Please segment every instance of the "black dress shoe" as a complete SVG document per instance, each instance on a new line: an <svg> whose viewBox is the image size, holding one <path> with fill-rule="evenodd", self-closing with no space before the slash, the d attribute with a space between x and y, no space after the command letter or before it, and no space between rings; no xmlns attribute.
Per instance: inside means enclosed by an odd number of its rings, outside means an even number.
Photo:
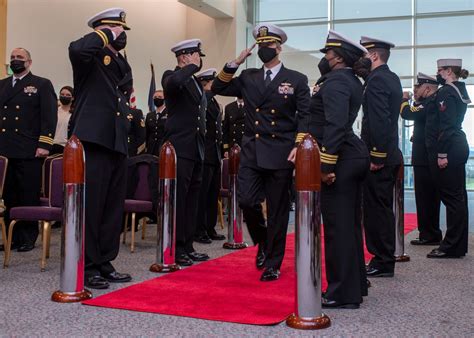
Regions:
<svg viewBox="0 0 474 338"><path fill-rule="evenodd" d="M334 300L330 300L324 297L323 296L321 301L323 309L324 308L330 308L349 309L357 309L361 306L360 305L359 303L341 303Z"/></svg>
<svg viewBox="0 0 474 338"><path fill-rule="evenodd" d="M207 254L203 253L198 253L194 251L194 252L189 253L187 254L192 261L205 261L209 260L210 257Z"/></svg>
<svg viewBox="0 0 474 338"><path fill-rule="evenodd" d="M131 274L124 273L120 273L116 271L110 273L102 275L102 277L111 283L121 283L130 282L132 279L133 278L129 275Z"/></svg>
<svg viewBox="0 0 474 338"><path fill-rule="evenodd" d="M368 277L392 277L394 276L394 272L387 271L371 267L368 267L366 271L367 278Z"/></svg>
<svg viewBox="0 0 474 338"><path fill-rule="evenodd" d="M180 265L181 266L189 266L193 265L193 262L189 256L185 254L180 254L176 256L176 261L175 259L176 264Z"/></svg>
<svg viewBox="0 0 474 338"><path fill-rule="evenodd" d="M372 286L370 280L368 279L366 279L367 288L370 288Z"/></svg>
<svg viewBox="0 0 474 338"><path fill-rule="evenodd" d="M215 232L210 234L209 235L210 239L215 240L224 240L227 238L223 235L218 234Z"/></svg>
<svg viewBox="0 0 474 338"><path fill-rule="evenodd" d="M197 242L205 244L209 244L213 242L212 241L210 237L206 234L202 234L194 237L194 241Z"/></svg>
<svg viewBox="0 0 474 338"><path fill-rule="evenodd" d="M266 268L261 276L260 281L273 281L279 279L280 272L279 269L275 268Z"/></svg>
<svg viewBox="0 0 474 338"><path fill-rule="evenodd" d="M100 276L94 276L92 277L86 278L85 282L85 286L89 288L96 289L106 289L110 286L108 281L104 278Z"/></svg>
<svg viewBox="0 0 474 338"><path fill-rule="evenodd" d="M259 244L258 246L258 250L256 258L256 266L258 270L260 270L264 268L264 265L266 257L265 255L264 248L264 244Z"/></svg>
<svg viewBox="0 0 474 338"><path fill-rule="evenodd" d="M432 240L432 241L424 239L422 239L418 238L418 239L411 240L410 243L411 245L428 246L435 245L439 245L440 243L440 241Z"/></svg>
<svg viewBox="0 0 474 338"><path fill-rule="evenodd" d="M444 252L438 249L434 249L429 253L427 254L427 258L460 258L460 255L452 255Z"/></svg>
<svg viewBox="0 0 474 338"><path fill-rule="evenodd" d="M34 249L35 245L33 244L23 244L19 246L17 250L19 252L28 252Z"/></svg>

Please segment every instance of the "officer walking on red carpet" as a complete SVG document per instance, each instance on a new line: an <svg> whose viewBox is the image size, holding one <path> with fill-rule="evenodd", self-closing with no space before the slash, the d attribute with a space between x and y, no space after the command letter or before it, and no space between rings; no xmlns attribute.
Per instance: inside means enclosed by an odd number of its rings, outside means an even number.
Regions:
<svg viewBox="0 0 474 338"><path fill-rule="evenodd" d="M287 39L286 33L280 28L272 24L258 24L252 32L258 46L258 55L264 67L243 70L238 77L233 76L251 53L253 47L243 50L238 58L226 64L215 80L212 87L213 92L219 95L242 97L247 108L238 180L239 188L239 203L242 208L252 240L258 247L257 268L265 268L260 281L270 281L278 279L284 254L290 207L289 192L297 146L308 130L310 97L307 77L301 73L285 68L279 58L283 45ZM263 216L261 204L265 199L267 204L267 227Z"/></svg>

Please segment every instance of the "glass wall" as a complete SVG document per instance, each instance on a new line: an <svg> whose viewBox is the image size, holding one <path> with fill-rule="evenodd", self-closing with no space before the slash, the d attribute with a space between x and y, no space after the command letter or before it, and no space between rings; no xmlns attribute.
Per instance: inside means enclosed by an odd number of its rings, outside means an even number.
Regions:
<svg viewBox="0 0 474 338"><path fill-rule="evenodd" d="M465 80L472 100L474 101L474 0L296 0L256 0L254 4L255 22L272 22L284 28L288 35L288 41L283 48L282 59L286 66L299 71L307 75L312 86L320 76L317 65L323 55L318 51L324 44L329 28L334 29L357 41L361 35L365 35L393 42L396 46L392 51L389 63L390 68L399 75L404 89L411 92L417 71L434 75L437 69L436 60L440 58L463 58L463 67L471 72L470 76ZM474 190L474 102L468 108L463 124L470 146L470 159L467 166L468 188ZM412 124L400 120L400 146L404 154L406 166L411 164L411 144L410 140L413 130ZM406 188L413 188L412 168L406 167ZM253 56L248 66L260 66L259 61ZM360 119L354 126L356 130L360 130ZM253 43L250 29L249 42Z"/></svg>

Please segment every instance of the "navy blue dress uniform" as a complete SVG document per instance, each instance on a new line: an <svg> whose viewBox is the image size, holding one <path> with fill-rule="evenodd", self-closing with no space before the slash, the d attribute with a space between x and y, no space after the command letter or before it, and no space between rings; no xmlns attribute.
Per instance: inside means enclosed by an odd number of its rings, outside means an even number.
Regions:
<svg viewBox="0 0 474 338"><path fill-rule="evenodd" d="M85 268L86 286L98 288L108 288L108 281L127 281L131 279L129 275L117 273L111 263L119 253L121 226L123 217L123 208L126 191L128 144L127 140L130 123L128 117L131 111L128 105L132 80L131 68L126 60L120 53L116 53L109 48L109 44L117 50L125 47L123 32L116 38L110 29L95 29L94 31L71 43L69 47L69 55L73 70L74 86L76 90L75 107L70 123L71 133L76 135L84 145L86 161L86 189ZM89 20L88 25L93 28L103 24L122 25L126 30L125 13L121 8L112 8L99 13Z"/></svg>
<svg viewBox="0 0 474 338"><path fill-rule="evenodd" d="M210 243L212 239L225 239L225 237L216 233L215 226L217 222L218 200L220 188L221 172L221 155L223 150L222 137L222 112L219 104L211 91L206 91L207 100L206 125L205 153L201 186L199 196L197 226L195 241L203 243ZM216 69L212 68L202 72L196 76L202 84L208 81L213 81L216 75Z"/></svg>
<svg viewBox="0 0 474 338"><path fill-rule="evenodd" d="M178 211L176 218L176 263L183 265L191 265L193 260L201 260L206 259L207 255L199 257L201 254L196 253L193 246L193 242L196 229L197 210L199 194L202 178L202 173L205 149L206 114L207 102L206 96L201 85L194 75L201 68L193 63L182 67L177 66L174 70L166 70L162 77L162 83L168 115L167 121L165 125L165 132L164 141L170 141L176 150L177 158L177 188L176 207ZM176 56L198 52L202 57L201 42L198 38L183 41L174 46L171 50Z"/></svg>
<svg viewBox="0 0 474 338"><path fill-rule="evenodd" d="M310 106L311 118L309 131L315 137L321 150L321 171L326 174L335 173L337 179L331 184L322 184L321 197L321 205L324 222L326 271L328 283L328 287L323 300L323 306L357 308L362 301L362 296L367 296L367 289L361 220L362 183L369 169L369 155L365 144L354 132L352 127L361 105L363 88L360 80L356 77L352 68L353 64L367 52L361 45L330 29L325 47L320 51L326 54L323 64L329 59L339 57L343 59L342 67L334 68L320 67L321 77L317 82ZM343 205L344 212L340 212Z"/></svg>
<svg viewBox="0 0 474 338"><path fill-rule="evenodd" d="M363 98L363 113L361 136L369 150L371 163L378 165L384 164L381 169L369 172L364 185L363 196L363 221L368 251L374 255L368 267L368 276L393 276L395 261L394 255L395 247L395 222L393 210L393 190L399 168L402 163L402 155L398 147L398 122L402 97L402 89L399 77L389 69L388 65L382 64L371 71L366 80ZM362 37L360 42L370 53L372 49L389 49L395 46L392 43L367 37Z"/></svg>
<svg viewBox="0 0 474 338"><path fill-rule="evenodd" d="M428 258L462 257L468 252L468 201L466 189L466 180L465 167L469 154L469 148L465 134L462 130L462 124L468 105L471 101L467 92L465 83L458 81L448 82L441 76L449 68L457 68L461 71L462 59L441 59L437 61L438 67L438 77L440 82L445 82L438 92L436 103L439 125L436 142L433 146L428 148L428 156L430 163L430 168L440 193L441 199L446 208L447 231L439 247L428 254ZM439 168L438 159L447 159L448 163L445 168Z"/></svg>
<svg viewBox="0 0 474 338"><path fill-rule="evenodd" d="M427 116L436 114L436 92L429 96L421 98L410 106L408 100L403 100L400 111L401 117L406 120L414 121L414 127L412 141L412 156L411 163L413 167L414 173L415 198L418 222L419 238L410 242L415 245L432 245L440 242L442 235L439 224L440 204L440 197L429 168L428 154L426 147L426 139L425 128ZM418 73L416 86L420 88L423 84L438 85L436 79L423 73Z"/></svg>
<svg viewBox="0 0 474 338"><path fill-rule="evenodd" d="M51 152L57 120L57 101L53 86L49 80L32 74L28 72L21 80L17 80L13 87L13 76L0 80L0 155L8 158L8 165L3 198L6 206L5 223L9 225L9 209L16 206L34 206L40 204L42 159L35 157L37 148L41 148ZM38 222L22 222L15 227L12 240L12 247L33 246L38 236Z"/></svg>
<svg viewBox="0 0 474 338"><path fill-rule="evenodd" d="M165 124L168 117L168 113L167 109L163 106L156 109L162 109L161 111L157 111L149 112L146 117L145 123L146 137L146 152L155 156L159 156L161 146L163 142L164 135L165 129Z"/></svg>
<svg viewBox="0 0 474 338"><path fill-rule="evenodd" d="M266 267L261 280L273 280L277 278L284 254L289 214L289 187L291 183L293 164L288 161L288 156L294 147L301 141L308 130L310 97L307 77L299 72L286 68L280 63L271 69L255 68L243 70L239 76L233 77L239 66L233 63L227 63L214 81L212 88L213 92L219 95L242 97L247 108L245 119L245 128L242 145L240 168L238 177L239 191L239 202L244 214L250 234L254 243L259 244L258 267ZM270 47L265 44L275 42L282 44L286 41L287 37L284 31L272 24L263 24L255 26L253 34L258 44L264 44L258 48L266 53ZM267 228L262 211L261 204L265 199L267 204ZM262 261L263 251L266 258Z"/></svg>
<svg viewBox="0 0 474 338"><path fill-rule="evenodd" d="M245 121L246 111L246 107L243 101L235 101L225 106L225 110L223 126L223 147L226 152L235 144L241 146L242 142L242 138L244 134Z"/></svg>
<svg viewBox="0 0 474 338"><path fill-rule="evenodd" d="M128 156L131 157L141 154L145 151L146 143L145 144L146 135L145 122L142 110L134 108L130 108L130 112L127 116L130 122L130 127L128 137Z"/></svg>

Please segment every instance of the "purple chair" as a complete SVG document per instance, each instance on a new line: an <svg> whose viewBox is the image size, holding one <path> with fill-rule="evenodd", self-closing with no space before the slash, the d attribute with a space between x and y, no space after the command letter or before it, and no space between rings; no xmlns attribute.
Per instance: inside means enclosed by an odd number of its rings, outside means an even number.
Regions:
<svg viewBox="0 0 474 338"><path fill-rule="evenodd" d="M224 219L223 214L224 216L223 207L223 198L224 198L228 199L229 195L229 188L230 184L229 177L229 162L228 158L224 158L221 162L221 186L220 190L218 203L219 221L222 230L223 228L224 230Z"/></svg>
<svg viewBox="0 0 474 338"><path fill-rule="evenodd" d="M136 216L137 213L149 213L153 212L152 195L150 190L148 177L149 175L150 166L147 162L137 163L138 177L138 182L132 199L126 199L124 206L125 218L123 234L123 242L125 245L129 216L131 213L131 251L133 254L135 247L135 238ZM141 217L142 235L142 239L145 239L146 223L146 217Z"/></svg>
<svg viewBox="0 0 474 338"><path fill-rule="evenodd" d="M62 157L56 157L51 160L48 178L48 186L49 194L47 206L25 206L15 207L10 209L10 223L8 235L8 243L5 252L5 257L4 268L8 267L11 253L12 235L15 224L19 221L38 221L41 227L43 248L42 246L41 271L45 271L46 261L49 256L49 252L51 233L51 223L55 221L62 221L63 191L63 162Z"/></svg>
<svg viewBox="0 0 474 338"><path fill-rule="evenodd" d="M43 206L49 206L49 185L51 161L55 158L63 156L60 154L56 154L46 158L42 166L42 188L40 200L40 205Z"/></svg>
<svg viewBox="0 0 474 338"><path fill-rule="evenodd" d="M4 213L6 208L5 207L3 199L3 191L6 175L8 163L8 159L6 157L0 156L0 220L2 235L2 237L4 248L6 248L8 243L7 238L6 231L6 227L4 219Z"/></svg>

